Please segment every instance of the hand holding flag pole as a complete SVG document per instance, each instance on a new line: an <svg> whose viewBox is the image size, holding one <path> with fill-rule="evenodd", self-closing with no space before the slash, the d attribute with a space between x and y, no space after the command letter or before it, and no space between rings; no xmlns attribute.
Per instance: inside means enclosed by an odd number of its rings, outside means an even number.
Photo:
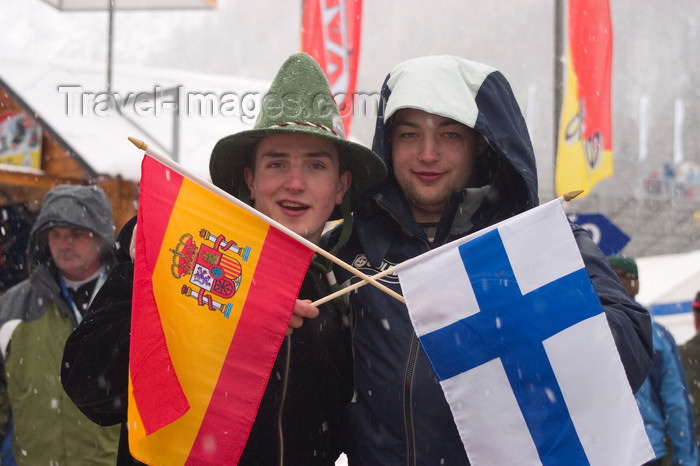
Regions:
<svg viewBox="0 0 700 466"><path fill-rule="evenodd" d="M311 242L241 201L218 187L190 172L180 165L170 159L150 150L145 142L129 136L128 140L138 148L144 150L147 154L173 170L182 174L203 187L237 205L255 215L289 236L300 242L310 249L362 279L361 284L369 283L405 304L404 297L377 281L380 275L371 277L346 263L317 245ZM319 305L344 293L336 292L312 304ZM354 288L348 287L340 291L346 293L362 285L353 285Z"/></svg>

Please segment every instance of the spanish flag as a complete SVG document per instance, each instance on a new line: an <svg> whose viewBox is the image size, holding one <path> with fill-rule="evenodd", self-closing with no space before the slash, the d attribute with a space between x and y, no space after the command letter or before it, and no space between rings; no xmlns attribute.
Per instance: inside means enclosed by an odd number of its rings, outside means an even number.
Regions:
<svg viewBox="0 0 700 466"><path fill-rule="evenodd" d="M555 184L558 197L569 191L583 190L583 196L589 193L597 182L613 174L612 151L611 106L612 30L609 3L604 0L568 0L568 36L566 81L564 87L564 96L558 133L558 143L555 173Z"/></svg>
<svg viewBox="0 0 700 466"><path fill-rule="evenodd" d="M130 352L130 381L128 415L129 443L132 455L143 462L156 465L209 464L236 464L244 447L305 274L314 252L307 246L269 223L268 219L242 203L235 203L218 195L214 186L207 187L184 176L174 164L164 164L147 153L143 159L138 218Z"/></svg>

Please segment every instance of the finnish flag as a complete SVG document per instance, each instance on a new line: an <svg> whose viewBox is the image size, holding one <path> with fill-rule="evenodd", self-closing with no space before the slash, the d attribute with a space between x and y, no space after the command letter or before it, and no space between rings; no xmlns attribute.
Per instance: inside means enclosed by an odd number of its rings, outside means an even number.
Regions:
<svg viewBox="0 0 700 466"><path fill-rule="evenodd" d="M654 457L636 404L604 313L586 270L560 200L556 199L487 229L436 249L396 266L402 289L415 330L441 384L470 461L474 465L513 464L575 465L639 465Z"/></svg>

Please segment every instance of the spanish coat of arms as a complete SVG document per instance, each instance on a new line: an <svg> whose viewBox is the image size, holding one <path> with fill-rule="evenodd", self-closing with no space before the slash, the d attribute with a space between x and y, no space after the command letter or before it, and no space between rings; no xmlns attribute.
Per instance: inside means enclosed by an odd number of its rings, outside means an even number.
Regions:
<svg viewBox="0 0 700 466"><path fill-rule="evenodd" d="M236 293L241 283L242 273L241 263L233 255L239 256L244 262L248 260L250 252L250 247L241 248L234 241L227 241L223 235L217 236L202 228L199 233L202 242L198 245L190 233L183 234L175 248L170 250L173 254L171 273L176 278L189 277L189 285L182 285L181 293L196 300L199 306L206 306L210 310L218 310L228 319L233 305L229 301Z"/></svg>

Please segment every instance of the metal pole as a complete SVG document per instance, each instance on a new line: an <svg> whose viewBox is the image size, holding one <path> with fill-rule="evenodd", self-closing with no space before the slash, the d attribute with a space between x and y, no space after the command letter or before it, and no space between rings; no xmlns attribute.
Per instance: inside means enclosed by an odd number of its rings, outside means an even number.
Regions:
<svg viewBox="0 0 700 466"><path fill-rule="evenodd" d="M111 95L112 71L112 60L113 38L113 26L114 4L114 0L109 0L109 7L108 34L108 46L107 69L107 91L108 95Z"/></svg>
<svg viewBox="0 0 700 466"><path fill-rule="evenodd" d="M172 158L174 161L179 163L180 137L179 133L180 127L180 86L177 86L173 89L175 96L174 95L175 105L173 117L172 144Z"/></svg>
<svg viewBox="0 0 700 466"><path fill-rule="evenodd" d="M554 196L557 197L556 186L556 170L560 116L561 114L563 98L564 78L563 65L565 61L564 36L566 29L564 25L565 9L564 0L554 0L554 4L555 8L554 13L554 52L555 56L554 65L554 78L553 82L554 88L554 100L553 125L554 129L553 134L553 156L554 160L553 167L554 168L553 185Z"/></svg>

